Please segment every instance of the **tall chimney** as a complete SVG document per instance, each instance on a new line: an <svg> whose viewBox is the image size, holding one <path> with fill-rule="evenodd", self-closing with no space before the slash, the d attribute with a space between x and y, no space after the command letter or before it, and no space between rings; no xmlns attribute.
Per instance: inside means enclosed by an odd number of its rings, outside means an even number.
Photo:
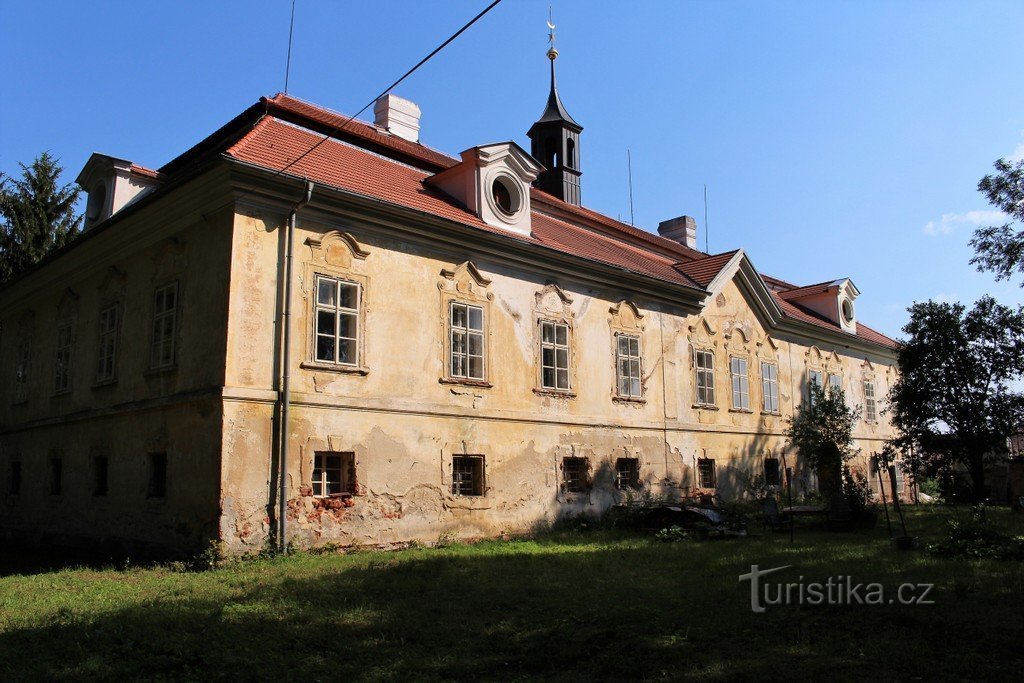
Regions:
<svg viewBox="0 0 1024 683"><path fill-rule="evenodd" d="M696 221L693 217L684 215L679 217L663 221L658 225L658 232L661 236L678 242L693 249L698 249L697 242L697 226Z"/></svg>
<svg viewBox="0 0 1024 683"><path fill-rule="evenodd" d="M374 111L375 118L374 123L377 127L382 128L394 135L413 142L419 142L420 118L420 108L413 102L392 94L385 94L375 102Z"/></svg>

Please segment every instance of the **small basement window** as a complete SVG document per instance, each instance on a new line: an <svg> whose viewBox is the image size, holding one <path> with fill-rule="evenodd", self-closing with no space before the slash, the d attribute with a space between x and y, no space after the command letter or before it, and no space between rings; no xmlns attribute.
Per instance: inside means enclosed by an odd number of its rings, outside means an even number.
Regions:
<svg viewBox="0 0 1024 683"><path fill-rule="evenodd" d="M710 458L701 458L697 460L699 483L699 487L705 489L712 489L716 488L717 484L715 460Z"/></svg>
<svg viewBox="0 0 1024 683"><path fill-rule="evenodd" d="M587 457L565 457L562 462L563 478L563 487L566 492L585 492L590 489L589 472L589 463Z"/></svg>
<svg viewBox="0 0 1024 683"><path fill-rule="evenodd" d="M93 488L92 491L93 496L98 497L106 496L108 492L108 458L104 456L97 456L92 459Z"/></svg>
<svg viewBox="0 0 1024 683"><path fill-rule="evenodd" d="M354 495L357 491L357 485L355 473L355 458L353 452L316 452L314 458L314 466L312 482L313 495L319 497L328 497L345 493Z"/></svg>
<svg viewBox="0 0 1024 683"><path fill-rule="evenodd" d="M453 457L452 468L452 495L459 496L482 496L485 490L484 471L484 457L480 455L462 455Z"/></svg>
<svg viewBox="0 0 1024 683"><path fill-rule="evenodd" d="M616 488L620 490L636 490L640 488L639 469L639 459L623 457L616 460Z"/></svg>
<svg viewBox="0 0 1024 683"><path fill-rule="evenodd" d="M149 453L149 473L147 491L147 497L153 499L161 499L166 497L167 483L167 458L166 453Z"/></svg>

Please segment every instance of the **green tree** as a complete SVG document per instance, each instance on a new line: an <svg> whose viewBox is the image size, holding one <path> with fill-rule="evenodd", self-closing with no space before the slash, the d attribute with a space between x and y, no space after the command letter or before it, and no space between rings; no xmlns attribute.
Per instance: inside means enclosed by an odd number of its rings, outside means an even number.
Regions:
<svg viewBox="0 0 1024 683"><path fill-rule="evenodd" d="M976 230L970 243L977 253L970 261L981 271L994 271L997 279L1009 279L1015 272L1024 274L1024 229L1017 228L1016 221L1024 222L1024 159L1013 163L1005 159L1000 159L994 165L997 173L987 175L979 182L978 189L988 198L989 202L1008 216L1009 220L1004 225L981 227Z"/></svg>
<svg viewBox="0 0 1024 683"><path fill-rule="evenodd" d="M843 390L831 387L825 390L815 384L810 385L809 400L803 402L794 415L788 419L787 435L790 443L808 466L816 470L824 493L831 495L838 492L842 481L841 474L844 467L858 452L853 446L852 431L861 411L847 405Z"/></svg>
<svg viewBox="0 0 1024 683"><path fill-rule="evenodd" d="M928 302L914 304L909 310L911 318L903 330L907 337L897 351L899 374L889 393L893 423L900 435L892 444L903 452L906 465L922 475L948 481L965 471L970 477L972 498L980 500L985 496L984 471L986 459L1006 457L1006 439L1024 419L1024 395L1011 387L1024 373L1024 307L1013 309L999 304L991 297L984 297L968 312L963 304Z"/></svg>
<svg viewBox="0 0 1024 683"><path fill-rule="evenodd" d="M28 166L21 164L22 176L19 180L0 173L0 282L6 282L44 258L48 253L65 245L79 233L81 216L75 214L75 206L81 190L71 184L60 186L58 181L63 170L58 161L48 152L43 152Z"/></svg>

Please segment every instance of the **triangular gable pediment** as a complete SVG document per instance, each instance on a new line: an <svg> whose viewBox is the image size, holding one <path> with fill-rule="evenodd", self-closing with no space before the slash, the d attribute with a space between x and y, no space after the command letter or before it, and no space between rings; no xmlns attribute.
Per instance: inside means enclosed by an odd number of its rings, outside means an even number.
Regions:
<svg viewBox="0 0 1024 683"><path fill-rule="evenodd" d="M707 287L708 294L701 305L706 306L731 283L735 283L737 288L744 297L749 307L762 318L762 324L775 325L784 315L760 275L741 248L720 270L709 283Z"/></svg>

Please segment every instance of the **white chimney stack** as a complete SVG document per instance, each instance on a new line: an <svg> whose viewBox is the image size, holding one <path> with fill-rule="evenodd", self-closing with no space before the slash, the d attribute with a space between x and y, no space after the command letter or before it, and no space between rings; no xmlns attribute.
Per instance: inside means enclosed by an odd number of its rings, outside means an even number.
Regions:
<svg viewBox="0 0 1024 683"><path fill-rule="evenodd" d="M386 94L377 99L374 107L375 125L401 138L414 142L419 142L420 118L420 108L413 102L392 94Z"/></svg>
<svg viewBox="0 0 1024 683"><path fill-rule="evenodd" d="M694 217L684 215L679 217L663 221L658 225L658 232L661 236L678 242L693 249L698 249L697 242L697 226Z"/></svg>

